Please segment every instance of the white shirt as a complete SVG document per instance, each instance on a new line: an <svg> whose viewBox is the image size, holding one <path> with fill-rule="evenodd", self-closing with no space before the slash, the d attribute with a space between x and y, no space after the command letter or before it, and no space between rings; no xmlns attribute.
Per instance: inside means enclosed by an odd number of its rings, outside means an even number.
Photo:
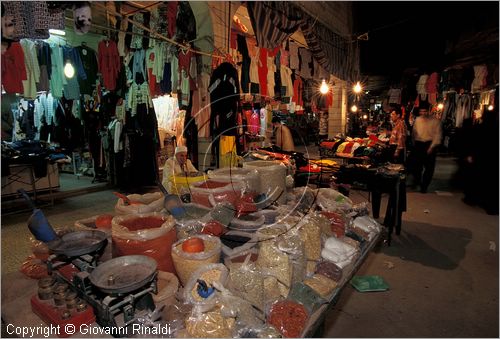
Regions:
<svg viewBox="0 0 500 339"><path fill-rule="evenodd" d="M413 140L418 141L425 142L432 141L431 147L435 147L441 143L441 121L433 117L428 117L420 116L416 118L413 128Z"/></svg>

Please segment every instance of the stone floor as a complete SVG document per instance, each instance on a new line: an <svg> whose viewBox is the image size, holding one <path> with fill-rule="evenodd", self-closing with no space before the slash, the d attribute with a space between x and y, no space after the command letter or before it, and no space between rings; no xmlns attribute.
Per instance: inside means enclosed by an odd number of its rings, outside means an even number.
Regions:
<svg viewBox="0 0 500 339"><path fill-rule="evenodd" d="M427 194L408 192L408 210L403 216L402 234L398 236L394 235L391 247L382 244L373 251L359 270L357 275L381 275L391 287L387 292L360 293L347 285L336 305L327 315L323 334L327 337L499 337L499 257L497 248L499 240L499 217L488 215L481 208L468 206L461 201L462 195L448 185L456 163L450 158L439 158L435 176ZM62 227L73 224L76 220L107 212L113 211L116 200L110 189L58 200L54 206L42 209L54 227ZM30 212L3 216L1 222L1 252L2 274L18 270L22 262L30 253L30 235L27 224ZM368 197L366 192L353 192L350 197L357 202L365 201Z"/></svg>

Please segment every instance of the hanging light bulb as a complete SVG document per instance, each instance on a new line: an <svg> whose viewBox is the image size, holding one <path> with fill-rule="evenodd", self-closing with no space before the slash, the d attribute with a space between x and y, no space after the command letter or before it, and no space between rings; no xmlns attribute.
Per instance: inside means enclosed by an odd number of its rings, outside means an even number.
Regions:
<svg viewBox="0 0 500 339"><path fill-rule="evenodd" d="M67 78L71 78L73 77L75 73L75 69L74 68L70 62L67 62L64 67L64 73Z"/></svg>
<svg viewBox="0 0 500 339"><path fill-rule="evenodd" d="M439 103L437 107L439 109L437 110L442 110L444 106L443 103Z"/></svg>
<svg viewBox="0 0 500 339"><path fill-rule="evenodd" d="M327 94L329 90L329 87L326 82L324 78L322 81L322 83L320 87L320 93L325 94Z"/></svg>
<svg viewBox="0 0 500 339"><path fill-rule="evenodd" d="M359 94L362 90L362 88L359 81L358 81L354 87L353 88L354 93Z"/></svg>
<svg viewBox="0 0 500 339"><path fill-rule="evenodd" d="M368 115L364 114L363 117L364 120L368 119Z"/></svg>
<svg viewBox="0 0 500 339"><path fill-rule="evenodd" d="M355 113L355 111L356 113L358 109L356 105L354 105L351 107L351 111Z"/></svg>

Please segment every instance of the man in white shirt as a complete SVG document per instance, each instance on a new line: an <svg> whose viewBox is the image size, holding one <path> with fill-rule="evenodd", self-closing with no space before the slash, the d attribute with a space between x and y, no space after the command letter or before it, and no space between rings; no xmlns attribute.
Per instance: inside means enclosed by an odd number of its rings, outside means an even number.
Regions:
<svg viewBox="0 0 500 339"><path fill-rule="evenodd" d="M420 193L426 193L434 172L436 159L437 148L441 143L442 134L441 129L441 122L432 115L427 106L421 106L419 109L419 115L415 120L412 132L412 137L415 154L415 169L414 174L415 184L420 185Z"/></svg>
<svg viewBox="0 0 500 339"><path fill-rule="evenodd" d="M187 146L177 146L175 150L175 155L167 160L163 168L163 176L162 183L169 193L176 192L172 186L172 182L169 177L180 175L190 175L190 173L197 173L198 171L187 156Z"/></svg>

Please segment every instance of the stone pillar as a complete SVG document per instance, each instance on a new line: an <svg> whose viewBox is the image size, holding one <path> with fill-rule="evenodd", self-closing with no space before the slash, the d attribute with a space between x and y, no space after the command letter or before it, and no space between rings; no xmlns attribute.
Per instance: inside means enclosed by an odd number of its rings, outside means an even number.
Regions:
<svg viewBox="0 0 500 339"><path fill-rule="evenodd" d="M331 83L334 83L333 90L333 102L332 106L328 110L328 137L333 138L336 134L340 133L345 134L346 130L347 104L347 91L346 82L332 76L331 79Z"/></svg>

